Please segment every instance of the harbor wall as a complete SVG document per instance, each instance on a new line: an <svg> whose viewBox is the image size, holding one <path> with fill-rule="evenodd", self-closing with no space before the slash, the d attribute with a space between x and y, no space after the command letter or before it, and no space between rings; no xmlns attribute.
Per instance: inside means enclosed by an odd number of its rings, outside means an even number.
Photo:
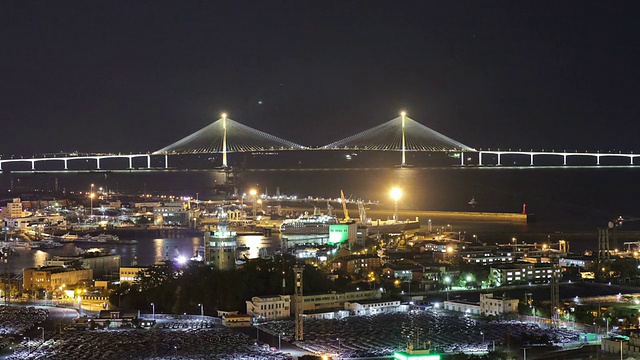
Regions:
<svg viewBox="0 0 640 360"><path fill-rule="evenodd" d="M449 219L470 220L485 221L508 222L520 222L524 223L534 221L535 217L533 214L507 213L491 212L461 212L439 211L425 211L420 214L421 220L423 217L434 218L440 218L440 217Z"/></svg>

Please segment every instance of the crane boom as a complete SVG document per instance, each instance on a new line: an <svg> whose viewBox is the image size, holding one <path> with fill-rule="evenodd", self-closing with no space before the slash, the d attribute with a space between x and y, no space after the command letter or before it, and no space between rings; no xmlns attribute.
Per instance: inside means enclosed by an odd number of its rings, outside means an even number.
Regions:
<svg viewBox="0 0 640 360"><path fill-rule="evenodd" d="M344 219L345 221L349 221L350 219L347 208L346 203L346 202L343 191L341 189L341 199L343 210L344 215Z"/></svg>

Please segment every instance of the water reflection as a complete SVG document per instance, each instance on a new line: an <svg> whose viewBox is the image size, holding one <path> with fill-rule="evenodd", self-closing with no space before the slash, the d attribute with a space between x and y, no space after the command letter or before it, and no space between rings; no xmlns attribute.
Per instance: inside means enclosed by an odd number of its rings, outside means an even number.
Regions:
<svg viewBox="0 0 640 360"><path fill-rule="evenodd" d="M38 267L43 266L47 263L46 262L49 258L49 254L45 252L40 250L36 250L34 253L33 257L34 261L34 266Z"/></svg>
<svg viewBox="0 0 640 360"><path fill-rule="evenodd" d="M238 245L243 245L249 248L248 250L247 257L251 259L251 258L255 258L259 257L259 251L262 246L263 248L264 241L264 237L259 235L251 235L247 236L242 236L238 241Z"/></svg>

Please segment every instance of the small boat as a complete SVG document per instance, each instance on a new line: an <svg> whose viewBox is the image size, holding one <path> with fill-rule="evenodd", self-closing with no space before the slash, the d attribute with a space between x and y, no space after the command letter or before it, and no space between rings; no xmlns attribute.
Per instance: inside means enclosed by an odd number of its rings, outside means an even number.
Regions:
<svg viewBox="0 0 640 360"><path fill-rule="evenodd" d="M78 239L79 237L80 236L73 234L67 233L65 234L55 238L55 240L61 241L64 242L72 242Z"/></svg>

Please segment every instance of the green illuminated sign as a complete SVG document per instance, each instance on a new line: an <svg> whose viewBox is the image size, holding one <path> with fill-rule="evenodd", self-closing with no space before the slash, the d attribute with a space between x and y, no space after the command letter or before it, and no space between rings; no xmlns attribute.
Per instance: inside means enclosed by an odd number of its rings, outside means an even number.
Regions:
<svg viewBox="0 0 640 360"><path fill-rule="evenodd" d="M329 227L329 243L333 244L336 243L340 243L348 240L348 230L349 226L344 224L331 224Z"/></svg>

